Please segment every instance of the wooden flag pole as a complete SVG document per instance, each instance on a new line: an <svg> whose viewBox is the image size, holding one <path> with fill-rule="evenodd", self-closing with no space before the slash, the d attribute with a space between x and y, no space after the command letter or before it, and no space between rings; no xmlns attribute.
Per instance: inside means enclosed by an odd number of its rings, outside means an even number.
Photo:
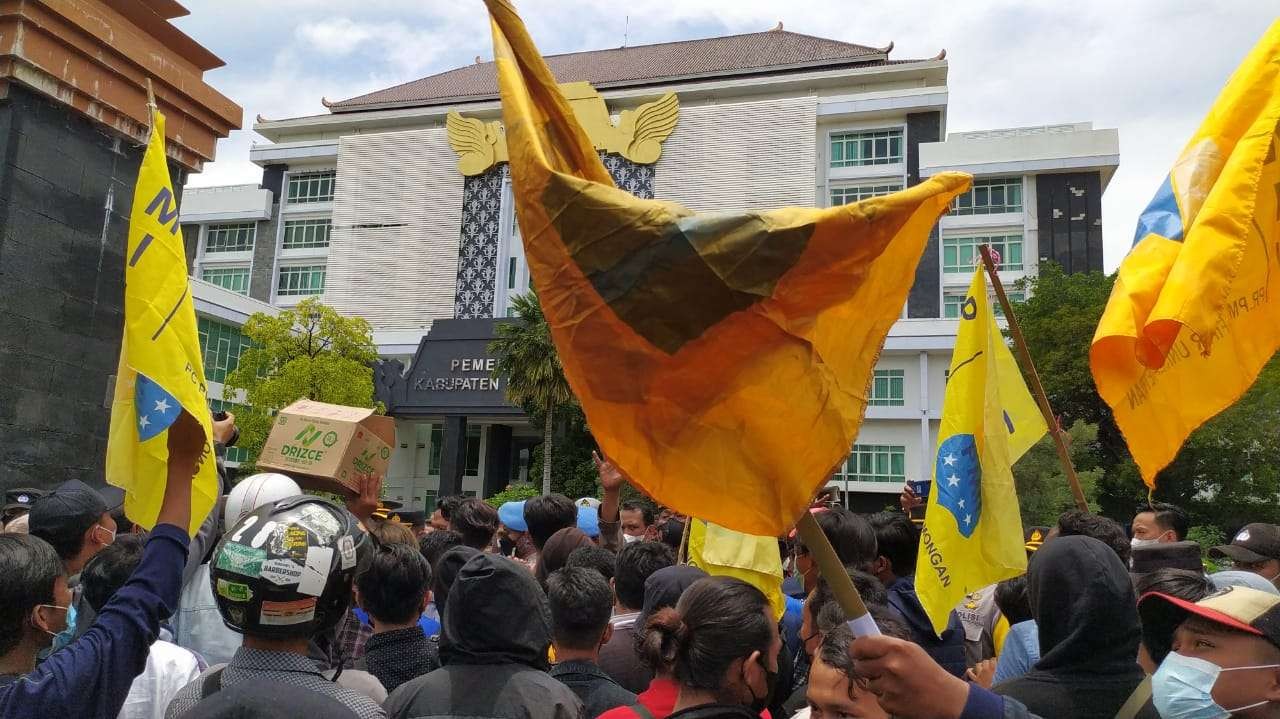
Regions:
<svg viewBox="0 0 1280 719"><path fill-rule="evenodd" d="M693 516L688 516L685 520L682 533L677 563L682 565L688 562L688 548L691 529L691 525L694 520Z"/></svg>
<svg viewBox="0 0 1280 719"><path fill-rule="evenodd" d="M849 575L842 564L829 540L816 521L812 513L806 510L796 525L799 536L817 564L821 575L825 577L845 615L853 626L856 634L878 633L865 605Z"/></svg>
<svg viewBox="0 0 1280 719"><path fill-rule="evenodd" d="M147 105L149 109L153 111L158 109L155 98L151 79L148 76L145 80L145 84L147 96Z"/></svg>
<svg viewBox="0 0 1280 719"><path fill-rule="evenodd" d="M1070 457L1063 433L1054 415L1028 350L1019 325L1000 280L988 245L982 244L979 249L983 263L1004 313L1020 361L1030 380L1032 393L1035 398L1045 420L1077 505L1080 510L1089 513L1089 508Z"/></svg>

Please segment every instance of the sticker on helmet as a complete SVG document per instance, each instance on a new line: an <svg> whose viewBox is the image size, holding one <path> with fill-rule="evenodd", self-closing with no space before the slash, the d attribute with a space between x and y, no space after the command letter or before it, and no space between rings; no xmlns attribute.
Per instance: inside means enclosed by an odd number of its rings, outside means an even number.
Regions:
<svg viewBox="0 0 1280 719"><path fill-rule="evenodd" d="M264 562L261 568L260 576L273 584L281 586L290 586L298 584L302 575L302 566L287 559L272 559Z"/></svg>
<svg viewBox="0 0 1280 719"><path fill-rule="evenodd" d="M353 567L356 562L356 555L353 538L348 535L340 538L338 544L341 562L341 567L344 571Z"/></svg>
<svg viewBox="0 0 1280 719"><path fill-rule="evenodd" d="M224 570L247 577L254 578L259 577L263 561L267 556L265 550L253 548L233 542L225 542L218 552L215 567Z"/></svg>
<svg viewBox="0 0 1280 719"><path fill-rule="evenodd" d="M244 608L236 606L231 606L226 609L230 621L234 624L240 626L244 626Z"/></svg>
<svg viewBox="0 0 1280 719"><path fill-rule="evenodd" d="M253 594L249 586L245 584L236 582L231 582L224 579L217 579L217 594L231 601L240 602L249 602L252 598Z"/></svg>
<svg viewBox="0 0 1280 719"><path fill-rule="evenodd" d="M312 546L307 549L306 563L303 568L297 591L301 594L313 596L320 596L324 591L332 565L333 547L320 547Z"/></svg>
<svg viewBox="0 0 1280 719"><path fill-rule="evenodd" d="M295 521L299 525L311 531L323 543L330 543L338 534L340 530L339 522L332 512L318 504L305 504L300 507Z"/></svg>
<svg viewBox="0 0 1280 719"><path fill-rule="evenodd" d="M278 602L264 601L261 606L259 623L263 625L294 625L309 622L314 618L317 599L313 597L286 602Z"/></svg>
<svg viewBox="0 0 1280 719"><path fill-rule="evenodd" d="M306 529L299 526L291 526L283 525L276 528L270 540L270 546L273 553L279 555L285 555L297 550L300 556L308 545L308 535Z"/></svg>

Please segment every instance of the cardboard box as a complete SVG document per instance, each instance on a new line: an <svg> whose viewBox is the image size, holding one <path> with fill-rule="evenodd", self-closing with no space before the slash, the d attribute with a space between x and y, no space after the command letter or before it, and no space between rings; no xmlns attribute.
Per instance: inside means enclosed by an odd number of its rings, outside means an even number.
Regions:
<svg viewBox="0 0 1280 719"><path fill-rule="evenodd" d="M279 412L257 463L258 468L280 471L296 478L303 487L349 495L357 490L355 474L370 473L386 476L395 439L395 424L393 418L376 415L372 409L348 407L306 400L300 400Z"/></svg>

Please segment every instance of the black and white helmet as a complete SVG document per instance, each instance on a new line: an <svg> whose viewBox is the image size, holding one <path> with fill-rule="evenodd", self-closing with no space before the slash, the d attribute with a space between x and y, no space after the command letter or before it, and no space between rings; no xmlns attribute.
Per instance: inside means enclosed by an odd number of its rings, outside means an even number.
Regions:
<svg viewBox="0 0 1280 719"><path fill-rule="evenodd" d="M317 497L299 495L262 506L242 518L221 539L210 562L210 582L223 623L238 633L269 638L307 638L334 626L350 606L353 582L361 557L368 552L372 542L359 527L356 518L345 509Z"/></svg>

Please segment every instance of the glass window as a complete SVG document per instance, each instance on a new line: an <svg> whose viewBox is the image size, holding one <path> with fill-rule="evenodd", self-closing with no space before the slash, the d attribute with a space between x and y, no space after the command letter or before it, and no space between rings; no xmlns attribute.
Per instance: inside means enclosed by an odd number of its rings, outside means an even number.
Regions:
<svg viewBox="0 0 1280 719"><path fill-rule="evenodd" d="M198 333L203 355L203 362L207 381L212 382L223 383L227 374L236 368L241 354L251 343L238 327L211 320L205 317L198 317Z"/></svg>
<svg viewBox="0 0 1280 719"><path fill-rule="evenodd" d="M464 476L469 477L478 477L480 465L481 433L480 427L476 426L470 426L467 431L466 440L466 461L464 471Z"/></svg>
<svg viewBox="0 0 1280 719"><path fill-rule="evenodd" d="M852 481L896 483L905 482L905 445L870 445L854 444L849 459L837 475L837 479Z"/></svg>
<svg viewBox="0 0 1280 719"><path fill-rule="evenodd" d="M905 406L904 394L905 371L900 369L876 369L873 374L871 390L869 401L869 406Z"/></svg>
<svg viewBox="0 0 1280 719"><path fill-rule="evenodd" d="M943 272L969 274L981 261L979 247L983 244L989 244L1000 256L999 269L1006 271L1023 271L1023 236L1016 235L1005 235L957 237L943 237Z"/></svg>
<svg viewBox="0 0 1280 719"><path fill-rule="evenodd" d="M431 425L430 436L431 451L429 467L429 476L440 476L441 472L441 461L444 439L443 425Z"/></svg>
<svg viewBox="0 0 1280 719"><path fill-rule="evenodd" d="M1010 303L1025 302L1025 292L1012 292L1006 291L1006 296ZM991 300L993 312L998 317L1005 317L1004 311L997 298L993 296Z"/></svg>
<svg viewBox="0 0 1280 719"><path fill-rule="evenodd" d="M279 279L277 291L277 296L297 296L321 294L324 290L326 275L326 265L309 265L307 266L288 266L280 268Z"/></svg>
<svg viewBox="0 0 1280 719"><path fill-rule="evenodd" d="M885 195L902 190L902 183L890 183L855 185L831 187L830 206L835 206L852 203L874 197Z"/></svg>
<svg viewBox="0 0 1280 719"><path fill-rule="evenodd" d="M899 163L903 161L903 128L894 128L881 130L833 133L831 137L831 167L846 167L876 165Z"/></svg>
<svg viewBox="0 0 1280 719"><path fill-rule="evenodd" d="M332 171L290 174L288 188L288 203L305 203L328 202L333 200L336 181L336 171Z"/></svg>
<svg viewBox="0 0 1280 719"><path fill-rule="evenodd" d="M244 223L209 225L205 231L205 253L236 252L253 251L256 233L256 222Z"/></svg>
<svg viewBox="0 0 1280 719"><path fill-rule="evenodd" d="M1022 177L995 178L975 179L969 192L959 196L953 202L952 213L959 215L978 215L1022 212Z"/></svg>
<svg viewBox="0 0 1280 719"><path fill-rule="evenodd" d="M947 319L959 319L960 313L960 306L963 304L966 294L959 294L948 293L944 295L943 301L944 305L943 310L943 317Z"/></svg>
<svg viewBox="0 0 1280 719"><path fill-rule="evenodd" d="M247 450L238 446L233 447L226 447L225 461L229 463L245 463L249 461L250 455ZM211 410L215 412L222 411L226 411L234 414L238 414L242 411L238 405L220 400L214 399L209 400Z"/></svg>
<svg viewBox="0 0 1280 719"><path fill-rule="evenodd" d="M201 279L205 281L236 293L248 295L250 275L248 267L218 267L216 268L206 268L201 270Z"/></svg>
<svg viewBox="0 0 1280 719"><path fill-rule="evenodd" d="M308 219L304 220L291 220L284 222L283 249L325 248L329 246L330 241L331 219Z"/></svg>

